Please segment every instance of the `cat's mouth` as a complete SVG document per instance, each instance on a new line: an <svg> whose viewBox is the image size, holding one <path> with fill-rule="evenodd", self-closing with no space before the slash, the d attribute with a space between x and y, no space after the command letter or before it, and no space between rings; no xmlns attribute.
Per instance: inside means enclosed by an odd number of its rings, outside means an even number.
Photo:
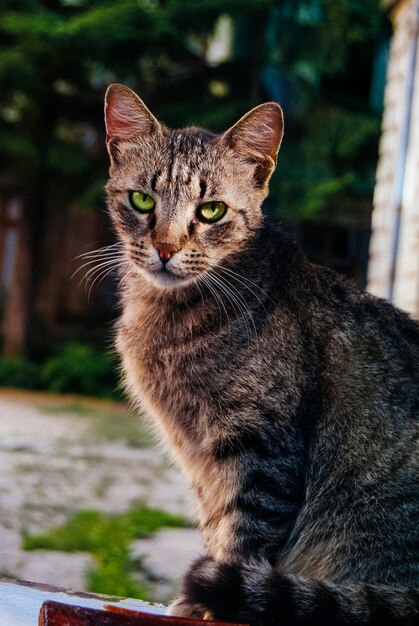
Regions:
<svg viewBox="0 0 419 626"><path fill-rule="evenodd" d="M159 287L172 288L183 286L185 286L194 282L194 277L188 274L185 274L164 265L159 268L154 269L143 269L147 277L151 282Z"/></svg>

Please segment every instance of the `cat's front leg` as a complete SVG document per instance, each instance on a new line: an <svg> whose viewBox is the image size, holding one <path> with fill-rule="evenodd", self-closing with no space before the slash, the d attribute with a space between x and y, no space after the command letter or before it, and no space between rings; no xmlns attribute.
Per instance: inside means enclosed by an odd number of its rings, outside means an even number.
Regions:
<svg viewBox="0 0 419 626"><path fill-rule="evenodd" d="M252 576L257 572L262 571L262 576L267 576L267 572L273 569L268 563L255 565L254 571L246 572L246 565L238 566L223 563L219 563L209 557L202 557L195 561L184 578L181 595L169 608L169 615L192 618L203 620L221 620L234 623L256 625L255 617L251 605L257 599L247 593L246 586L251 586ZM255 607L257 613L260 607Z"/></svg>
<svg viewBox="0 0 419 626"><path fill-rule="evenodd" d="M263 560L276 564L280 552L287 542L304 499L304 448L300 437L287 425L275 424L274 419L255 421L256 423L251 430L248 425L213 442L211 452L205 460L201 459L193 481L199 506L200 525L207 554L219 562L238 563L249 559L257 561ZM236 422L240 423L240 416L235 416Z"/></svg>
<svg viewBox="0 0 419 626"><path fill-rule="evenodd" d="M218 446L211 464L205 471L205 480L197 491L202 511L201 527L208 556L195 562L186 576L182 594L171 606L170 614L203 619L205 615L212 615L212 608L197 600L199 584L204 586L203 592L211 588L212 597L219 596L219 605L224 606L228 587L228 606L235 606L234 613L236 617L243 599L233 591L233 578L247 562L265 564L270 567L277 563L279 554L290 534L303 497L304 488L301 476L301 448L283 434L279 445L277 433L268 432L262 428L252 437L246 439L246 450L241 439L235 448L230 438L228 445Z"/></svg>
<svg viewBox="0 0 419 626"><path fill-rule="evenodd" d="M169 607L168 614L174 616L192 618L200 620L214 620L221 615L224 621L237 621L240 608L245 604L241 586L240 569L230 565L217 563L213 558L207 556L198 558L190 567L184 578L180 595Z"/></svg>

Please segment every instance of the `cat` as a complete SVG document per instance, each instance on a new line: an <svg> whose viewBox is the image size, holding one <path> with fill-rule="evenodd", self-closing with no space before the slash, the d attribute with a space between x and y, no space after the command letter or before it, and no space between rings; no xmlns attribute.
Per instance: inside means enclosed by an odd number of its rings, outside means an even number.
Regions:
<svg viewBox="0 0 419 626"><path fill-rule="evenodd" d="M261 209L283 134L283 114L278 103L262 103L220 136L199 128L170 130L158 121L135 93L125 86L112 84L106 94L105 112L110 169L107 193L109 211L125 257L121 270L121 315L118 322L116 344L130 397L147 415L182 466L194 490L206 554L193 563L169 612L176 616L224 620L255 626L352 625L374 626L419 624L419 516L417 427L419 411L419 329L415 321L386 302L361 291L333 271L311 264L290 238L263 216Z"/></svg>

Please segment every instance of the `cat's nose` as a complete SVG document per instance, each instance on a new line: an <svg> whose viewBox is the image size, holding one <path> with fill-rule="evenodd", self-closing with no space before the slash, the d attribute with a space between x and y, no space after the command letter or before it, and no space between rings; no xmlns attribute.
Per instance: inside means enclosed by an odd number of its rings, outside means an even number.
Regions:
<svg viewBox="0 0 419 626"><path fill-rule="evenodd" d="M164 264L168 262L171 258L178 250L178 249L175 245L171 243L159 242L154 242L154 246L158 251L161 260Z"/></svg>

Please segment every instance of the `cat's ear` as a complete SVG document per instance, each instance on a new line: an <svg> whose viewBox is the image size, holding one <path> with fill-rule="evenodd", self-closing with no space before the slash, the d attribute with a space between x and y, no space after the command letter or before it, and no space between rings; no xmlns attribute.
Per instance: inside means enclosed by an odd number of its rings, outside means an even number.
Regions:
<svg viewBox="0 0 419 626"><path fill-rule="evenodd" d="M224 133L223 138L236 152L258 163L261 169L261 174L266 171L266 178L272 172L276 164L277 156L283 136L284 125L282 109L276 102L269 102L261 105L254 108L241 118L237 123Z"/></svg>
<svg viewBox="0 0 419 626"><path fill-rule="evenodd" d="M129 88L123 85L115 83L110 85L106 91L105 100L105 105L106 143L111 156L115 156L113 148L117 144L118 140L129 140L133 138L144 137L158 132L162 132L162 126L149 110L140 98Z"/></svg>

